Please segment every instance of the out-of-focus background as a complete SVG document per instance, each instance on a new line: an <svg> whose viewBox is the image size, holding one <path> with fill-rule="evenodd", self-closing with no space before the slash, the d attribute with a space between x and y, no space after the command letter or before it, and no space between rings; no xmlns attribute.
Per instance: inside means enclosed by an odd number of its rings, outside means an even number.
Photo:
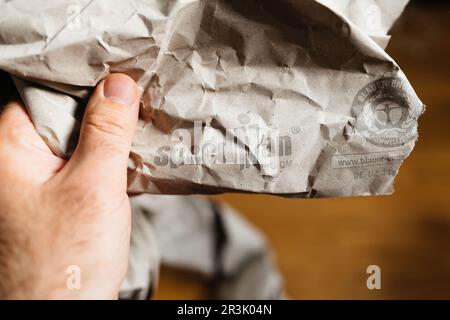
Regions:
<svg viewBox="0 0 450 320"><path fill-rule="evenodd" d="M275 259L285 280L286 293L289 298L302 299L406 299L450 299L450 1L413 0L391 32L392 38L388 51L401 67L427 108L420 122L420 140L412 155L403 165L396 181L396 192L394 196L382 197L321 200L293 200L263 195L228 195L213 197L228 202L264 232L276 254ZM197 275L173 269L163 268L156 298L170 299L181 298L209 298L209 285ZM368 290L366 286L366 267L373 264L380 265L382 290Z"/></svg>

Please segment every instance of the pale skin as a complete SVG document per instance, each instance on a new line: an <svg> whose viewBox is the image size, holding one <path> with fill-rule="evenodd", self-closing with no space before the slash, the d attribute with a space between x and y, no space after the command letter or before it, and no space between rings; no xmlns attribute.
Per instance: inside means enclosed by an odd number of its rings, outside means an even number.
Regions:
<svg viewBox="0 0 450 320"><path fill-rule="evenodd" d="M67 161L56 157L36 131L19 98L6 104L0 115L0 298L39 299L116 299L127 269L131 219L130 205L127 193L127 163L138 116L139 103L138 90L134 81L125 75L113 74L100 83L91 97L84 116L78 145L72 157ZM81 273L81 287L78 291L67 288L67 268L72 265L79 266Z"/></svg>

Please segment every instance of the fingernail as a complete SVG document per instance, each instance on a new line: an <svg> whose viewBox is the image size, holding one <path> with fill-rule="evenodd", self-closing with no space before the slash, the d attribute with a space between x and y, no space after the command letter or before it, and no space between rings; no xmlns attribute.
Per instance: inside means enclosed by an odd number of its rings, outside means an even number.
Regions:
<svg viewBox="0 0 450 320"><path fill-rule="evenodd" d="M117 102L122 104L129 105L133 104L136 98L136 86L134 81L130 78L126 76L122 75L112 75L106 78L103 89L105 97L113 100Z"/></svg>

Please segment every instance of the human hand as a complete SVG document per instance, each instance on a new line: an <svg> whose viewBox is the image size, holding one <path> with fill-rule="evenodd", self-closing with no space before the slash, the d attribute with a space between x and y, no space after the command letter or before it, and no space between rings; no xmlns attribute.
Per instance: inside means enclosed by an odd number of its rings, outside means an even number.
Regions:
<svg viewBox="0 0 450 320"><path fill-rule="evenodd" d="M116 298L127 269L130 234L130 206L127 194L127 164L133 135L137 122L139 101L137 87L134 81L125 75L113 74L100 83L89 101L82 124L78 146L70 160L66 161L55 156L36 131L21 102L13 101L7 104L0 116L0 298L38 299L57 298L98 298L103 299ZM81 273L81 290L71 290L66 286L68 266L78 266Z"/></svg>

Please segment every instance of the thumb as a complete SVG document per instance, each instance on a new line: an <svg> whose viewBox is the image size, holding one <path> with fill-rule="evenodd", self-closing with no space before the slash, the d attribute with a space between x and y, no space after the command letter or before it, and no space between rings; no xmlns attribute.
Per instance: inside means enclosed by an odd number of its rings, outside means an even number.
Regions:
<svg viewBox="0 0 450 320"><path fill-rule="evenodd" d="M70 172L75 171L77 176L94 182L102 181L107 183L118 184L126 189L126 169L131 146L131 142L137 123L139 108L139 102L137 84L129 77L122 74L112 74L103 80L96 88L87 106L82 123L78 145L73 155L65 168Z"/></svg>

